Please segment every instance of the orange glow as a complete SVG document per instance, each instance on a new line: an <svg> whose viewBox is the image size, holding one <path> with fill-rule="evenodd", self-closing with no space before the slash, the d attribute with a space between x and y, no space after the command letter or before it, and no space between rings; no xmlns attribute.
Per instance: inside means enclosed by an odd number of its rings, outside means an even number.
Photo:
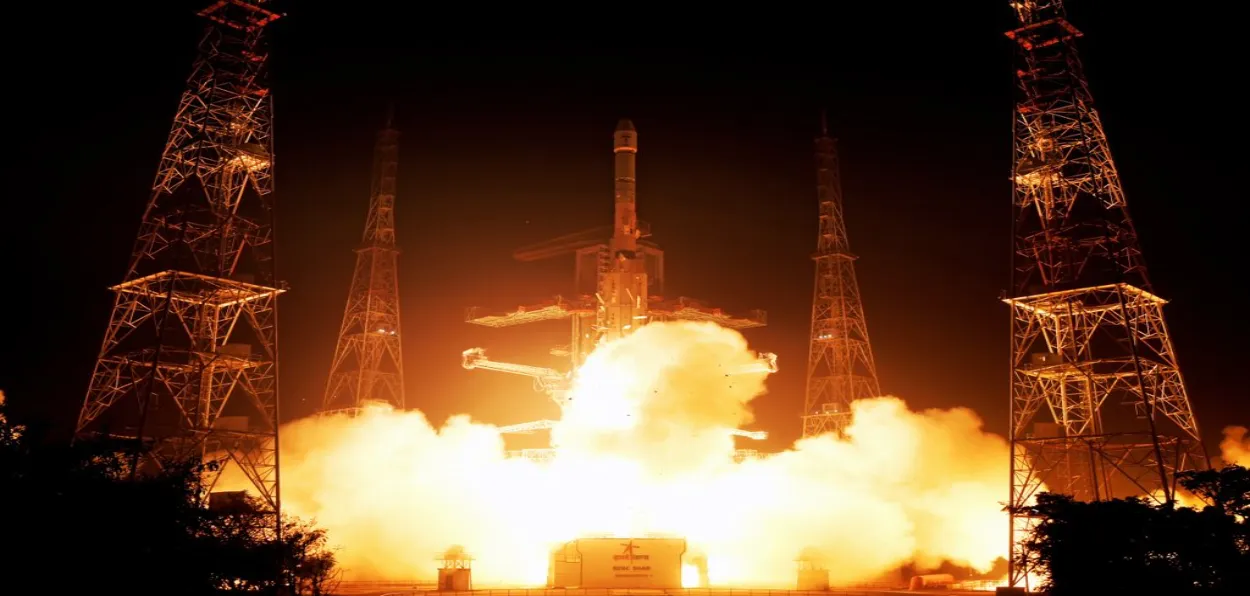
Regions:
<svg viewBox="0 0 1250 596"><path fill-rule="evenodd" d="M1209 505L1203 499L1179 486L1173 491L1174 505L1178 507L1183 507L1195 509L1201 509ZM1161 488L1148 493L1147 499L1156 503L1163 503L1165 494Z"/></svg>
<svg viewBox="0 0 1250 596"><path fill-rule="evenodd" d="M1222 455L1225 465L1238 465L1244 467L1250 467L1250 438L1247 434L1247 428L1240 426L1229 426L1224 429L1224 438L1220 445Z"/></svg>
<svg viewBox="0 0 1250 596"><path fill-rule="evenodd" d="M1250 466L1250 438L1245 427L1237 426L1230 426L1223 430L1224 438L1220 444L1221 454L1219 458L1212 463L1213 468L1218 469L1225 465L1237 465L1245 467ZM1180 507L1199 509L1206 507L1209 503L1181 487L1177 487L1174 493L1175 504ZM1162 501L1163 493L1160 489L1151 493L1150 497L1157 501Z"/></svg>
<svg viewBox="0 0 1250 596"><path fill-rule="evenodd" d="M283 510L313 519L327 530L349 575L356 579L431 579L435 573L434 554L459 543L474 557L474 585L543 586L551 547L589 533L634 536L657 533L686 537L691 550L706 555L710 585L795 588L795 559L805 547L814 548L828 561L833 584L869 581L913 558L923 565L949 560L986 570L1004 553L1007 447L1003 438L984 432L976 415L968 409L913 411L894 397L858 401L846 438L813 437L766 458L733 463L734 438L724 431L751 423L750 401L765 393L766 373L726 375L724 370L753 363L756 357L741 334L709 323L654 323L593 352L574 380L573 401L551 433L558 456L548 465L505 456L504 440L494 427L458 415L436 430L419 411L399 412L377 405L355 419L335 416L295 421L282 429ZM683 565L683 584L696 585L700 575L694 565Z"/></svg>

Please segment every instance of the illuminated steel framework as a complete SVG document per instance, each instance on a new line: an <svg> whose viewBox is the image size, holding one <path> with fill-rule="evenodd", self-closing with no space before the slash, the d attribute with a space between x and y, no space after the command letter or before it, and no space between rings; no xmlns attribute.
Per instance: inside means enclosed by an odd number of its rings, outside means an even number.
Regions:
<svg viewBox="0 0 1250 596"><path fill-rule="evenodd" d="M686 297L667 299L659 295L663 287L663 250L645 240L650 234L649 226L636 217L636 161L639 137L632 121L621 119L614 132L614 225L599 227L519 249L513 255L518 261L534 261L570 254L576 255L573 298L557 296L552 300L502 313L475 307L467 309L467 322L488 327L507 327L544 321L571 320L570 343L551 349L550 354L569 358L572 372L598 344L622 337L651 322L673 320L711 321L728 328L745 329L766 325L766 312L757 309L744 316L735 316ZM533 377L535 390L548 393L557 404L563 405L573 375L545 368L496 362L485 359L479 347L464 351L464 367L486 369ZM768 374L776 370L775 356L762 354L758 372ZM530 450L524 456L543 462L555 452ZM530 429L532 424L520 424L507 429Z"/></svg>
<svg viewBox="0 0 1250 596"><path fill-rule="evenodd" d="M636 179L637 133L631 120L621 120L614 132L615 182L614 225L595 228L518 249L514 254L515 259L525 263L568 254L576 255L573 299L558 296L548 301L501 313L477 307L469 308L465 319L470 323L490 327L507 327L537 322L569 319L572 323L571 343L551 349L553 355L571 358L571 369L576 369L598 343L624 335L649 322L669 320L713 321L727 328L744 329L765 326L766 312L754 310L743 316L732 315L693 299L682 297L667 299L657 294L663 290L663 250L645 240L650 234L650 227L636 216ZM626 306L632 314L623 318L618 311Z"/></svg>
<svg viewBox="0 0 1250 596"><path fill-rule="evenodd" d="M1021 65L1017 72L1020 93L1015 120L1013 295L1005 299L1012 309L1011 463L1011 586L1025 585L1037 561L1022 543L1035 526L1027 507L1042 488L1088 500L1137 495L1165 502L1173 500L1176 471L1207 465L1196 423L1163 317L1163 300L1152 293L1116 169L1074 45L1081 34L1067 21L1061 0L1012 1L1020 26L1007 34L1020 47Z"/></svg>
<svg viewBox="0 0 1250 596"><path fill-rule="evenodd" d="M394 214L398 160L398 134L388 117L387 126L380 132L376 143L372 192L361 245L356 251L357 259L323 402L322 414L346 411L354 415L365 401L387 402L399 409L404 409L404 385L403 381L397 260L399 252L396 246Z"/></svg>
<svg viewBox="0 0 1250 596"><path fill-rule="evenodd" d="M198 13L209 21L163 153L124 282L113 287L115 304L76 427L76 435L141 443L149 448L135 466L136 473L178 460L211 460L237 465L252 484L263 506L276 513L279 509L277 462L278 408L277 364L278 348L276 298L284 290L276 280L273 257L273 186L271 100L265 79L267 53L262 32L278 15L265 9L262 1L220 0ZM222 467L213 465L201 478L203 492L210 493Z"/></svg>
<svg viewBox="0 0 1250 596"><path fill-rule="evenodd" d="M802 436L807 437L830 432L841 432L849 422L851 401L880 395L875 365L854 267L856 256L851 253L845 224L837 142L828 135L823 116L821 134L816 140L816 153L819 224L818 246L814 257L816 268Z"/></svg>
<svg viewBox="0 0 1250 596"><path fill-rule="evenodd" d="M615 182L614 225L594 228L518 249L513 256L517 261L530 262L570 254L576 256L573 297L556 296L548 301L502 313L475 307L468 309L466 321L488 327L506 327L543 321L569 319L572 323L571 343L552 348L551 354L570 358L574 370L598 343L624 335L648 322L670 320L712 321L729 328L744 329L765 326L767 313L756 309L742 316L732 315L685 296L667 300L662 296L664 280L664 252L656 245L646 240L650 235L650 225L636 218L636 159L638 151L638 134L631 121L622 119L614 133ZM632 314L623 319L617 311L627 304Z"/></svg>

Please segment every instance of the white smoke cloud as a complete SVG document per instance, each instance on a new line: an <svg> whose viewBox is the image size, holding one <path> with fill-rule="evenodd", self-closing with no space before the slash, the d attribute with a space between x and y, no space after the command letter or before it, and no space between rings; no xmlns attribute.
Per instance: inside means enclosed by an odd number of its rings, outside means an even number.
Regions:
<svg viewBox="0 0 1250 596"><path fill-rule="evenodd" d="M1005 552L1006 441L982 430L978 417L967 409L912 411L896 397L858 401L845 438L813 437L768 458L733 463L734 440L725 430L751 422L750 402L765 392L765 374L730 374L756 359L741 334L707 323L655 323L596 351L579 372L573 402L551 435L560 455L548 466L505 457L504 441L495 428L458 415L436 430L419 411L397 412L378 405L357 418L333 417L300 420L283 427L282 476L284 510L316 519L340 548L339 559L356 579L431 579L435 573L434 557L453 544L464 545L473 557L477 584L541 585L546 579L548 548L591 531L625 536L662 533L686 536L693 552L706 554L712 585L795 587L795 558L807 547L824 554L834 583L863 582L913 559L925 564L949 560L986 569Z"/></svg>

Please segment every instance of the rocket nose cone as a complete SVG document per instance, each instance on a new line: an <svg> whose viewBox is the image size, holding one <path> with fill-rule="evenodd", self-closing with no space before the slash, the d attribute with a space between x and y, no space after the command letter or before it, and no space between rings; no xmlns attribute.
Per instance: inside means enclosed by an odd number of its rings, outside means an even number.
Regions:
<svg viewBox="0 0 1250 596"><path fill-rule="evenodd" d="M631 120L627 119L621 119L618 123L615 130L617 132L635 131L636 130Z"/></svg>

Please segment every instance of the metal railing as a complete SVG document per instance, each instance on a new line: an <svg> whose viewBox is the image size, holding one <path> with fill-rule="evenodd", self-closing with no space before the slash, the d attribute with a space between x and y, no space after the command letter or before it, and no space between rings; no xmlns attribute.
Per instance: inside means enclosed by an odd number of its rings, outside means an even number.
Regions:
<svg viewBox="0 0 1250 596"><path fill-rule="evenodd" d="M382 596L412 596L434 592L440 596L662 596L827 596L831 594L842 596L876 596L885 591L902 589L898 586L886 584L878 585L874 584L852 587L832 587L824 591L772 589L726 588L641 589L584 589L580 588L564 589L535 588L529 589L482 589L470 591L436 591L434 586L424 589L415 589L389 593Z"/></svg>
<svg viewBox="0 0 1250 596"><path fill-rule="evenodd" d="M341 580L337 583L342 587L349 588L366 588L391 586L415 589L421 589L436 590L437 586L437 582L430 580Z"/></svg>

